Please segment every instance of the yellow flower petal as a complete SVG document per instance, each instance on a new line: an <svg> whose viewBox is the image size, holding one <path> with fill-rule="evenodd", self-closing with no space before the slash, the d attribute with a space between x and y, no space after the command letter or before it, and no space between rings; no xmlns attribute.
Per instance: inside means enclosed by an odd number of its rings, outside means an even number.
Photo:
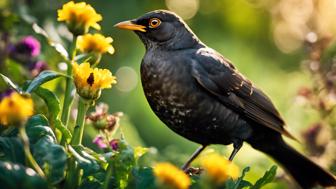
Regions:
<svg viewBox="0 0 336 189"><path fill-rule="evenodd" d="M73 77L75 85L77 89L78 94L84 98L91 99L96 99L99 95L101 89L109 88L113 87L111 85L116 83L116 77L114 77L110 71L106 69L92 68L91 68L89 63L83 63L79 65L76 63L73 64Z"/></svg>
<svg viewBox="0 0 336 189"><path fill-rule="evenodd" d="M15 92L12 92L11 94L3 98L0 103L0 122L2 125L6 125L24 121L33 114L33 102L31 98L21 96L21 95Z"/></svg>
<svg viewBox="0 0 336 189"><path fill-rule="evenodd" d="M93 26L92 27L97 30L101 30L101 26L99 24L95 23L91 25Z"/></svg>
<svg viewBox="0 0 336 189"><path fill-rule="evenodd" d="M234 179L238 178L239 174L239 169L236 165L229 161L225 158L217 154L211 154L206 156L201 159L201 163L202 169L203 167L205 171L207 176L208 176L212 179L217 183L221 183L224 182L230 177Z"/></svg>
<svg viewBox="0 0 336 189"><path fill-rule="evenodd" d="M96 33L98 34L86 34L77 38L77 47L81 52L88 53L93 52L101 54L108 52L111 54L115 53L114 52L114 49L112 45L111 44L113 40L111 37L104 37L103 35Z"/></svg>
<svg viewBox="0 0 336 189"><path fill-rule="evenodd" d="M190 178L181 170L173 165L169 163L158 163L154 168L154 174L158 180L160 182L165 185L168 185L172 187L172 188L181 189L188 189L191 183Z"/></svg>
<svg viewBox="0 0 336 189"><path fill-rule="evenodd" d="M94 29L100 30L100 25L96 22L98 22L102 20L102 16L100 14L96 13L95 9L90 5L85 3L85 2L74 3L72 0L61 7L63 8L57 11L58 15L57 21L65 21L68 25L70 30L75 30L86 31L91 27L96 28ZM76 27L80 27L81 28L76 28Z"/></svg>

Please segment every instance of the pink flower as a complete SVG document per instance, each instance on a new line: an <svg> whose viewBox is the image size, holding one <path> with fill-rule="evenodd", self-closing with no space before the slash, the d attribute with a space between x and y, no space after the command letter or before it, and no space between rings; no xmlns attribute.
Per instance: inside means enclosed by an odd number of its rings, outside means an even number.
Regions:
<svg viewBox="0 0 336 189"><path fill-rule="evenodd" d="M41 72L45 70L49 69L49 68L46 62L42 61L38 61L36 62L35 62L29 66L29 70L30 70L32 76L35 77Z"/></svg>
<svg viewBox="0 0 336 189"><path fill-rule="evenodd" d="M38 40L32 36L28 36L24 38L23 38L21 42L23 44L29 49L30 49L30 52L31 56L35 56L34 57L39 55L40 53L40 48L41 48L40 44Z"/></svg>
<svg viewBox="0 0 336 189"><path fill-rule="evenodd" d="M93 143L97 145L99 147L97 148L103 149L107 148L107 144L104 142L104 138L101 136L97 136L93 141Z"/></svg>
<svg viewBox="0 0 336 189"><path fill-rule="evenodd" d="M12 53L25 55L28 56L35 57L39 55L40 54L40 50L41 46L39 41L35 38L32 36L28 36L26 37L25 37L19 42L15 45L11 51L12 51Z"/></svg>
<svg viewBox="0 0 336 189"><path fill-rule="evenodd" d="M118 150L119 142L119 140L118 139L114 139L109 142L110 147L114 150Z"/></svg>

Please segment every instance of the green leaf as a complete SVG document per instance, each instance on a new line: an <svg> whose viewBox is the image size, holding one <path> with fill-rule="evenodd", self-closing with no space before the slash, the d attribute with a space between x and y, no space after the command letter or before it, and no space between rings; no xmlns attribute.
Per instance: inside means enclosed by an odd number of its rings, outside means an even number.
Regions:
<svg viewBox="0 0 336 189"><path fill-rule="evenodd" d="M131 171L135 165L136 162L133 148L122 138L119 143L118 150L119 153L117 153L113 156L111 157L111 161L108 162L111 163L113 167L113 176L116 180L116 187L122 189L126 188L128 183L129 176L131 173Z"/></svg>
<svg viewBox="0 0 336 189"><path fill-rule="evenodd" d="M60 106L60 102L57 96L51 91L47 89L41 87L37 87L34 92L40 97L43 99L46 104L47 105L50 117L55 119L56 118L57 118L61 110Z"/></svg>
<svg viewBox="0 0 336 189"><path fill-rule="evenodd" d="M0 75L2 79L6 84L8 86L13 89L19 93L21 93L21 91L18 86L11 81L8 77L0 73Z"/></svg>
<svg viewBox="0 0 336 189"><path fill-rule="evenodd" d="M33 92L36 88L45 83L49 81L59 77L61 76L65 76L64 74L49 70L44 70L46 71L43 71L37 76L32 80L25 91L25 92L29 93Z"/></svg>
<svg viewBox="0 0 336 189"><path fill-rule="evenodd" d="M83 180L79 188L80 189L101 189L103 186L105 177L105 173L103 172L99 172L97 173L96 173L83 179ZM112 188L111 186L110 188Z"/></svg>
<svg viewBox="0 0 336 189"><path fill-rule="evenodd" d="M84 62L88 62L91 58L93 55L89 53L86 53L78 55L75 57L75 61L79 63Z"/></svg>
<svg viewBox="0 0 336 189"><path fill-rule="evenodd" d="M247 167L245 169L244 167L242 174L237 180L235 183L234 187L232 188L235 189L240 189L245 187L249 187L253 185L250 182L243 180L246 174L250 169L251 168Z"/></svg>
<svg viewBox="0 0 336 189"><path fill-rule="evenodd" d="M91 155L87 153L84 147L80 145L78 146L71 146L69 145L68 147L70 152L76 160L77 161L80 168L83 169L83 177L88 177L86 176L92 175L98 172L103 171L103 169L97 161L96 158Z"/></svg>
<svg viewBox="0 0 336 189"><path fill-rule="evenodd" d="M144 168L134 169L133 168L132 175L132 179L127 188L132 189L155 189L155 179L152 168L148 167L142 167Z"/></svg>
<svg viewBox="0 0 336 189"><path fill-rule="evenodd" d="M59 117L61 109L60 106L60 102L57 96L51 91L47 89L41 87L37 87L34 92L40 97L43 99L46 104L48 108L50 124L52 128L56 128L57 129L62 133L62 137L64 137L67 143L70 143L71 137L71 132L64 126Z"/></svg>
<svg viewBox="0 0 336 189"><path fill-rule="evenodd" d="M24 188L25 189L34 189L38 188L43 189L48 187L46 180L42 179L33 169L24 167L24 166L17 164L12 164L14 163L0 161L0 178L1 188L12 189Z"/></svg>
<svg viewBox="0 0 336 189"><path fill-rule="evenodd" d="M48 125L49 125L48 121L43 115L39 114L40 115L35 115L33 116L27 121L26 126L26 131L29 138L31 144L35 144L39 140L44 137L48 137L51 143L56 143L56 138L52 130Z"/></svg>
<svg viewBox="0 0 336 189"><path fill-rule="evenodd" d="M146 148L140 146L138 146L134 148L134 156L136 160L137 160L149 151L149 150L150 149Z"/></svg>
<svg viewBox="0 0 336 189"><path fill-rule="evenodd" d="M27 134L30 140L31 147L32 153L37 162L43 170L47 176L49 183L56 184L60 182L64 179L67 160L67 156L64 148L60 145L56 144L56 138L46 119L43 115L35 115L28 120L26 127Z"/></svg>
<svg viewBox="0 0 336 189"><path fill-rule="evenodd" d="M70 59L69 58L68 52L66 50L61 44L56 42L52 40L45 30L35 23L32 26L33 30L37 33L45 37L50 46L51 46L66 60Z"/></svg>
<svg viewBox="0 0 336 189"><path fill-rule="evenodd" d="M0 137L0 160L3 161L10 161L14 163L19 163L23 164L25 161L25 155L24 157L23 147L20 139L16 137Z"/></svg>
<svg viewBox="0 0 336 189"><path fill-rule="evenodd" d="M32 147L33 155L38 163L42 168L44 171L47 177L49 182L53 184L56 184L62 181L65 176L65 172L67 160L67 156L65 151L63 147L57 144L53 144L49 137L44 137L39 140Z"/></svg>
<svg viewBox="0 0 336 189"><path fill-rule="evenodd" d="M26 123L26 127L33 127L39 125L49 125L48 119L43 115L42 114L39 114L35 115L29 118L27 122Z"/></svg>
<svg viewBox="0 0 336 189"><path fill-rule="evenodd" d="M276 167L275 165L271 167L270 170L266 171L262 178L261 178L258 180L256 182L253 186L250 187L250 189L259 189L266 185L266 184L271 183L274 179L276 175L277 165Z"/></svg>

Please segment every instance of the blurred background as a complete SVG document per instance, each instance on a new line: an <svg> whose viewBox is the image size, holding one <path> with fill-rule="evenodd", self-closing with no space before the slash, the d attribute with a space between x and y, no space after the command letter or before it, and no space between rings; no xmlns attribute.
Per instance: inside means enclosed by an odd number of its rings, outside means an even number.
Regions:
<svg viewBox="0 0 336 189"><path fill-rule="evenodd" d="M335 170L335 118L333 110L336 99L334 83L335 79L334 53L333 40L336 33L336 25L334 21L336 14L336 1L332 0L210 0L125 0L121 1L111 0L86 0L104 17L101 23L103 35L114 38L113 46L116 50L114 55L105 55L99 67L109 68L118 79L118 84L110 90L105 90L99 100L109 104L110 112L125 112L121 122L121 128L130 144L153 147L153 154L156 150L161 154L159 158L182 164L198 145L179 136L167 128L152 112L143 93L139 73L140 63L145 51L143 45L134 33L117 29L112 26L118 22L134 18L154 9L167 9L175 12L181 16L204 43L216 50L232 61L241 72L269 95L287 122L288 128L303 144L288 141L302 152L309 155L325 167ZM57 22L57 10L67 1L45 0L0 0L0 25L1 29L0 56L0 72L6 74L19 83L34 76L32 69L25 70L17 58L5 59L12 54L5 51L8 45L18 43L25 36L34 36L41 44L41 54L36 58L46 64L46 67L64 72L64 65L61 58L54 49L46 45L47 41L32 30L32 23L36 23L45 29L52 39L68 47L71 35L63 24ZM243 167L252 166L249 178L260 177L263 171L275 163L267 157L254 150L247 143L234 160ZM232 146L212 146L205 153L215 150L228 156L232 149ZM91 142L97 133L88 126L85 144L94 147ZM62 94L62 88L56 80L46 85ZM283 188L284 184L270 184L267 188ZM280 170L278 178L284 180Z"/></svg>

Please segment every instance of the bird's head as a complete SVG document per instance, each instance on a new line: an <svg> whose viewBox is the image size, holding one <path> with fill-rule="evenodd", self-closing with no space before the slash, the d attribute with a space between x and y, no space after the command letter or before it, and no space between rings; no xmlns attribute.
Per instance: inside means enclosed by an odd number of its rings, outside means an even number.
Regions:
<svg viewBox="0 0 336 189"><path fill-rule="evenodd" d="M131 30L135 32L139 37L145 45L147 49L152 48L159 47L163 47L167 49L178 49L191 48L201 44L197 37L179 16L172 12L164 10L158 10L149 12L138 18L132 20L121 22L114 26L121 29Z"/></svg>

